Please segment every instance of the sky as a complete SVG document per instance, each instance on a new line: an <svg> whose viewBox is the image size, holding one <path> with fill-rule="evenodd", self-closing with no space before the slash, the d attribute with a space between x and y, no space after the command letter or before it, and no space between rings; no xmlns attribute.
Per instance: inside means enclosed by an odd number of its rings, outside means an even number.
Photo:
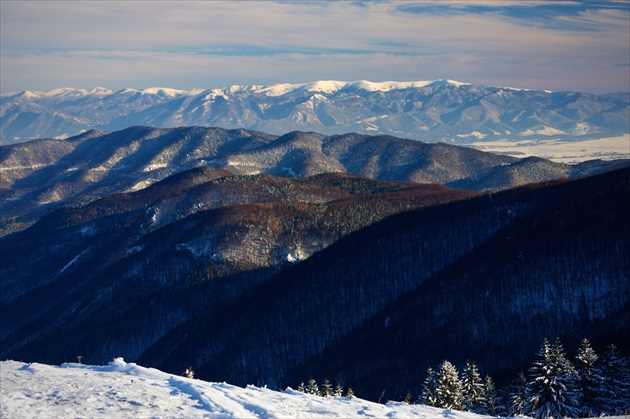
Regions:
<svg viewBox="0 0 630 419"><path fill-rule="evenodd" d="M111 89L161 87L189 90L252 84L301 83L319 80L415 81L445 79L478 84L559 91L578 91L598 94L630 90L630 1L530 1L526 0L358 1L220 1L44 0L0 0L0 91L7 92L71 87L89 89L99 86Z"/></svg>

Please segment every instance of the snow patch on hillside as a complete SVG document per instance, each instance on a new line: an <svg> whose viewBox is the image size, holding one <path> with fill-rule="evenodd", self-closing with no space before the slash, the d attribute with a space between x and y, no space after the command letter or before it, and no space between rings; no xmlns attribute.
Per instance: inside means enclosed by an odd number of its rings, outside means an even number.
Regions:
<svg viewBox="0 0 630 419"><path fill-rule="evenodd" d="M359 398L331 397L325 398L306 394L289 389L283 392L252 386L243 388L224 383L212 383L165 373L156 369L141 367L134 363L127 363L121 358L117 358L105 366L93 366L71 363L55 366L8 361L0 362L1 385L0 390L0 417L100 417L168 417L189 418L212 417L261 418L342 418L355 417L426 418L483 418L475 414L396 402L390 402L384 405L366 401Z"/></svg>
<svg viewBox="0 0 630 419"><path fill-rule="evenodd" d="M620 159L630 159L630 134L621 136L580 141L564 141L557 139L527 140L515 142L509 140L485 141L475 142L467 146L483 151L525 158L526 157L537 156L545 158L555 162L566 163L577 163L595 159L609 160Z"/></svg>
<svg viewBox="0 0 630 419"><path fill-rule="evenodd" d="M81 252L75 257L71 260L59 271L59 275L60 275L77 262L81 257L87 253L88 253L91 248L91 246Z"/></svg>
<svg viewBox="0 0 630 419"><path fill-rule="evenodd" d="M528 129L520 133L520 135L524 136L541 135L550 136L567 134L567 133L561 130L552 127L544 126L544 125L538 129L534 130L532 129Z"/></svg>
<svg viewBox="0 0 630 419"><path fill-rule="evenodd" d="M461 138L465 138L474 137L480 139L487 137L487 134L484 134L477 131L473 131L472 133L466 134L458 134L457 137Z"/></svg>

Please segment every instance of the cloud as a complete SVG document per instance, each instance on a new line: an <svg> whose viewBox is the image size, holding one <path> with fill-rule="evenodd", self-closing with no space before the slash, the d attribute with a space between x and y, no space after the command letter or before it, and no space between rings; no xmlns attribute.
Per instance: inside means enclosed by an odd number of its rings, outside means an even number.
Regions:
<svg viewBox="0 0 630 419"><path fill-rule="evenodd" d="M624 90L627 85L628 37L629 4L616 2L532 1L506 2L469 1L413 2L375 1L358 3L330 1L296 2L158 1L28 1L24 2L0 2L1 81L3 91L33 88L36 83L46 84L47 88L69 85L120 87L142 87L150 83L178 88L213 87L220 85L337 79L408 80L414 79L451 78L480 83L502 84L506 81L515 81L514 86L549 89L586 87L590 91ZM607 79L587 82L595 74ZM549 85L527 85L533 82Z"/></svg>

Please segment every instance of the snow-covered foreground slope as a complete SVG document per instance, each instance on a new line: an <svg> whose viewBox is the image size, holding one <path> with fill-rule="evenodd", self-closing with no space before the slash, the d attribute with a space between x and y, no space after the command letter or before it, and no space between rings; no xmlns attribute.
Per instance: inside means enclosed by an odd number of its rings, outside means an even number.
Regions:
<svg viewBox="0 0 630 419"><path fill-rule="evenodd" d="M323 417L434 418L442 417L455 418L482 418L478 415L398 402L390 402L385 405L366 401L359 398L325 398L306 394L289 389L283 392L251 386L242 388L224 383L211 383L168 374L155 369L142 367L118 358L106 366L92 366L77 364L64 364L58 367L41 364L29 364L13 361L0 362L1 379L0 396L0 418L69 417L146 417L277 418Z"/></svg>

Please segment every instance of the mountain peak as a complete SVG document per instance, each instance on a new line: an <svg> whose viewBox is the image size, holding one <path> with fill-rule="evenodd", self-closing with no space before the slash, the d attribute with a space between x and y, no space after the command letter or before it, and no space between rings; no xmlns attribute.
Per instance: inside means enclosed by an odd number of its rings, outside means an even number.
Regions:
<svg viewBox="0 0 630 419"><path fill-rule="evenodd" d="M190 93L184 90L179 90L170 88L158 87L152 87L141 90L141 94L149 94L158 95L164 97L168 97L170 98Z"/></svg>
<svg viewBox="0 0 630 419"><path fill-rule="evenodd" d="M380 91L385 92L393 90L401 90L411 88L420 88L432 85L452 85L458 87L471 84L450 80L440 80L420 81L408 81L404 82L394 81L373 82L366 80L349 81L327 80L321 80L304 83L285 83L263 86L233 86L229 89L232 93L237 90L249 90L265 94L268 96L280 96L296 90L331 94L346 89L351 89L364 90L370 92Z"/></svg>
<svg viewBox="0 0 630 419"><path fill-rule="evenodd" d="M101 96L105 96L114 93L114 91L103 87L97 86L93 88L92 88L88 93L92 95Z"/></svg>

